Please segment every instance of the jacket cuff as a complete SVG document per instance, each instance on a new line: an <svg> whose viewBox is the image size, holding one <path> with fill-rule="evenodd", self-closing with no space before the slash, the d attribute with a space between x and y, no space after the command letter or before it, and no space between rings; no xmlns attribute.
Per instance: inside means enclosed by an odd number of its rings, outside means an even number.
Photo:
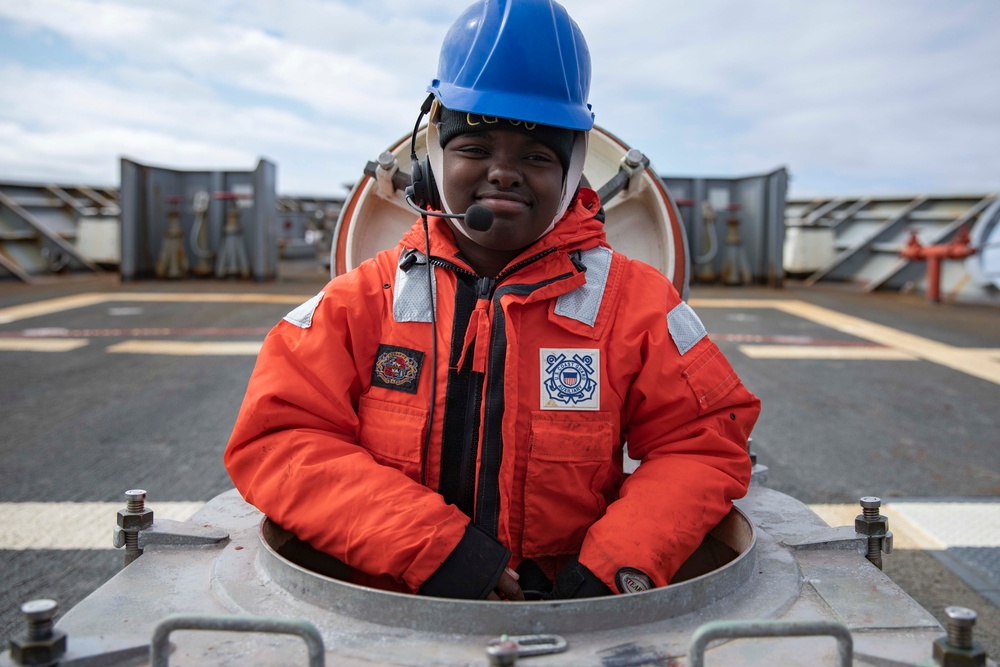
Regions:
<svg viewBox="0 0 1000 667"><path fill-rule="evenodd" d="M555 599L573 599L597 597L612 595L613 591L590 570L574 558L557 573L551 596Z"/></svg>
<svg viewBox="0 0 1000 667"><path fill-rule="evenodd" d="M462 539L441 565L419 588L419 593L426 596L466 599L485 599L494 589L510 559L512 553L499 542L470 522Z"/></svg>

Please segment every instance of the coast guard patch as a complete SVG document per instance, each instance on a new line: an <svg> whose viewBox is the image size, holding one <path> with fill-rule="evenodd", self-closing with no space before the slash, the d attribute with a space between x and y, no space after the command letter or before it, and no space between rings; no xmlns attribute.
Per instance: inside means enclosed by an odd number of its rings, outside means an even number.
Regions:
<svg viewBox="0 0 1000 667"><path fill-rule="evenodd" d="M541 348L540 353L540 408L544 410L598 410L600 406L600 349L563 349Z"/></svg>
<svg viewBox="0 0 1000 667"><path fill-rule="evenodd" d="M416 351L401 347L382 344L377 351L371 379L371 385L410 393L417 393L419 377L424 356L423 352Z"/></svg>

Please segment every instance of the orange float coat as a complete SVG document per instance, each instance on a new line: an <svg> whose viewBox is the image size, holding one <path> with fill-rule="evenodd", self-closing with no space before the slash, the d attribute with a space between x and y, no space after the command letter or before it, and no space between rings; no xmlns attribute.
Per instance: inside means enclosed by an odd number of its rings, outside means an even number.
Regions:
<svg viewBox="0 0 1000 667"><path fill-rule="evenodd" d="M462 541L470 522L509 549L511 567L531 558L550 576L572 555L614 591L619 570L635 568L662 587L746 489L751 474L746 442L761 407L666 278L653 268L609 250L595 193L585 188L552 231L528 248L496 280L480 279L463 260L443 219L429 219L437 325L430 324L423 228L418 222L399 245L328 283L319 295L290 313L266 336L224 459L230 475L246 500L314 547L402 590L419 591ZM633 474L623 475L623 445L641 464ZM436 398L429 442L425 442L433 382ZM432 367L434 327L437 335L437 369Z"/></svg>

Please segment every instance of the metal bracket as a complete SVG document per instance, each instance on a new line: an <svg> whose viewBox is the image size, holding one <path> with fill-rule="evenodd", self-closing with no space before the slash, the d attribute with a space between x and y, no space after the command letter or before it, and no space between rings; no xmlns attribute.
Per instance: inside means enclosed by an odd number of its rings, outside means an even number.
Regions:
<svg viewBox="0 0 1000 667"><path fill-rule="evenodd" d="M710 642L722 639L765 637L798 637L824 635L832 636L837 640L838 654L838 664L842 667L850 667L853 663L853 639L845 626L831 621L812 621L747 620L743 621L722 621L706 623L698 628L692 636L688 648L688 667L704 667L704 655Z"/></svg>
<svg viewBox="0 0 1000 667"><path fill-rule="evenodd" d="M297 635L306 642L310 667L325 667L325 651L322 638L316 627L306 621L290 619L252 616L234 616L203 614L175 614L167 617L157 625L154 631L150 648L150 667L167 667L169 663L169 634L175 630L201 630L231 632L250 632Z"/></svg>
<svg viewBox="0 0 1000 667"><path fill-rule="evenodd" d="M149 528L140 532L138 538L139 547L144 548L150 545L205 545L216 544L229 538L229 534L222 530L198 525L188 521L179 521L164 519L156 519ZM116 541L118 536L116 531Z"/></svg>
<svg viewBox="0 0 1000 667"><path fill-rule="evenodd" d="M598 195L602 205L606 206L608 202L620 193L628 188L633 180L643 173L650 163L649 158L637 149L630 149L620 161L619 170L613 177L598 190Z"/></svg>
<svg viewBox="0 0 1000 667"><path fill-rule="evenodd" d="M384 198L388 199L393 197L397 189L394 182L394 177L399 170L399 166L393 154L389 151L385 151L378 156L377 161L378 165L375 170L376 190L378 195Z"/></svg>

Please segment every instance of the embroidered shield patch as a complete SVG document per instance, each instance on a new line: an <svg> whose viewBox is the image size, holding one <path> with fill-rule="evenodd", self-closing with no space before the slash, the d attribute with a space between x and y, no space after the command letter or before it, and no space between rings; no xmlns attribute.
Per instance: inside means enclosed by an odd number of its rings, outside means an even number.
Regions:
<svg viewBox="0 0 1000 667"><path fill-rule="evenodd" d="M563 349L541 348L540 353L540 408L544 410L598 410L600 406L600 349Z"/></svg>
<svg viewBox="0 0 1000 667"><path fill-rule="evenodd" d="M378 348L372 374L371 385L411 393L417 393L419 377L425 353L410 349L382 344Z"/></svg>

